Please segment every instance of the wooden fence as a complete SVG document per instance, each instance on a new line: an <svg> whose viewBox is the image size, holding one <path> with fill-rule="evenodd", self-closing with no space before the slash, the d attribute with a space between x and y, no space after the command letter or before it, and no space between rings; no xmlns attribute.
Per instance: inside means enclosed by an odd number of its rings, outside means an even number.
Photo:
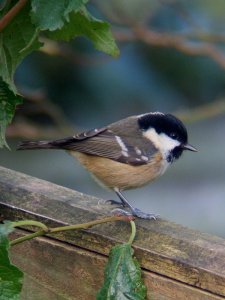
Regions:
<svg viewBox="0 0 225 300"><path fill-rule="evenodd" d="M161 300L196 300L202 300L225 299L225 240L221 238L189 229L171 222L160 219L155 221L136 220L137 234L134 244L135 254L143 269L143 275L148 291L148 299ZM22 299L43 300L59 300L63 299L94 300L97 291L102 284L104 268L110 248L116 244L127 241L130 234L130 225L123 222L116 222L99 225L88 230L72 231L63 232L50 236L33 239L11 248L13 262L25 272L23 295ZM40 221L51 227L87 222L110 214L111 207L102 200L32 177L4 168L0 166L0 215L2 220L12 220L31 219ZM13 237L20 236L27 233L28 229L17 229Z"/></svg>

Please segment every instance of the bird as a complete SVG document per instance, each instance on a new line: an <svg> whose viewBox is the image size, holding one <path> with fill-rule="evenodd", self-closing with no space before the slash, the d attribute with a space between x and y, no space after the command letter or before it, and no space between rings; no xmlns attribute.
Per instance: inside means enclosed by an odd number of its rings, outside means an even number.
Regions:
<svg viewBox="0 0 225 300"><path fill-rule="evenodd" d="M180 158L184 150L197 152L196 148L188 143L188 134L185 125L176 117L170 113L154 112L150 112L142 114L130 116L106 126L89 130L72 136L60 139L47 141L22 141L17 150L48 149L62 149L67 151L81 163L93 176L99 184L114 191L120 199L120 203L123 207L127 207L130 212L124 211L124 214L129 213L135 217L146 219L156 219L156 215L152 213L146 213L137 208L133 207L125 197L123 191L144 186L164 174L167 168L175 161Z"/></svg>

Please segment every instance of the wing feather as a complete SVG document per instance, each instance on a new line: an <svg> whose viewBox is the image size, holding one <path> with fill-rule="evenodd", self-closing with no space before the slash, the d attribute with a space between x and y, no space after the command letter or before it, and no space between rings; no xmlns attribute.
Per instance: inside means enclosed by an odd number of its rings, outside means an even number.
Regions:
<svg viewBox="0 0 225 300"><path fill-rule="evenodd" d="M122 136L122 134L118 135L113 130L113 128L103 128L99 129L95 129L64 139L51 142L53 146L59 148L71 151L77 151L83 153L104 157L123 163L134 165L140 165L147 164L155 153L156 149L152 143L143 137L141 133L129 136Z"/></svg>

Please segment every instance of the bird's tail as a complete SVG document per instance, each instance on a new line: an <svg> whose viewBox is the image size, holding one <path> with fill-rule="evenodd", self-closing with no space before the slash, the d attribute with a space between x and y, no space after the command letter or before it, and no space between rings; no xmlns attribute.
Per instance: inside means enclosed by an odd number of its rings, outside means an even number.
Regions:
<svg viewBox="0 0 225 300"><path fill-rule="evenodd" d="M58 147L55 145L50 141L23 141L18 145L17 150L27 150L44 149L55 149Z"/></svg>

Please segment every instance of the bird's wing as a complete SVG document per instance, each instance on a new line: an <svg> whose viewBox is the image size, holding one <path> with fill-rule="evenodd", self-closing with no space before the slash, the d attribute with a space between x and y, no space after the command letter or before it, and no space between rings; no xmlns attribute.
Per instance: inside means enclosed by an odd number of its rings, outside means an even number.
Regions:
<svg viewBox="0 0 225 300"><path fill-rule="evenodd" d="M99 129L95 129L64 139L51 142L54 147L63 149L68 150L76 151L87 154L94 155L111 159L119 162L128 164L133 165L141 165L146 164L150 161L156 150L154 146L150 141L143 139L142 135L133 137L124 136L117 134L108 128L106 127Z"/></svg>

